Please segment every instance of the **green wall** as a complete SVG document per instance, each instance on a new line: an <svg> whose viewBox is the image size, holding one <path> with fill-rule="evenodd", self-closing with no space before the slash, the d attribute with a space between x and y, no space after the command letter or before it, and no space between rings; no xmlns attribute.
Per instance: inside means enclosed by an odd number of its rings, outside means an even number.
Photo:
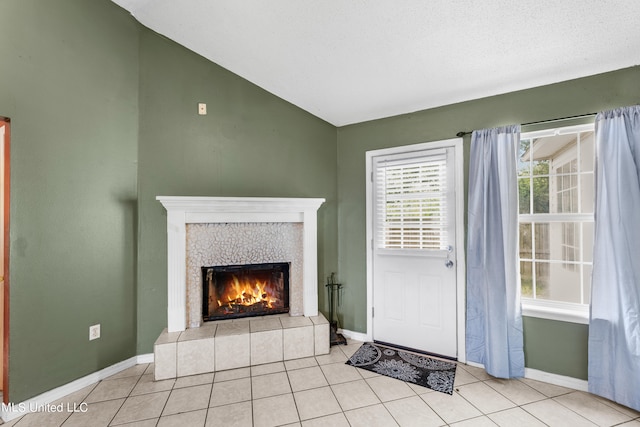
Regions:
<svg viewBox="0 0 640 427"><path fill-rule="evenodd" d="M554 373L580 379L587 380L588 346L588 325L582 324L555 321L530 317L523 317L524 341L526 352L526 358L525 362L527 367L545 372Z"/></svg>
<svg viewBox="0 0 640 427"><path fill-rule="evenodd" d="M370 150L454 138L457 132L486 128L515 123L525 123L594 112L637 103L640 98L640 66L613 72L541 87L506 94L338 128L338 229L339 274L346 288L342 304L343 324L344 329L360 332L366 332L365 156L365 152ZM580 324L578 328L564 323L532 319L525 322L525 356L528 367L579 378L586 378L586 355L539 350L552 348L567 349L566 343L575 343L574 353L586 348L587 335ZM470 138L465 137L465 182L468 174L468 154ZM546 333L550 328L554 332Z"/></svg>
<svg viewBox="0 0 640 427"><path fill-rule="evenodd" d="M10 262L10 315L9 394L12 402L18 402L136 355L136 177L138 118L138 24L110 1L65 0L61 1L3 0L0 16L0 113L12 119ZM101 323L102 338L88 342L89 325Z"/></svg>
<svg viewBox="0 0 640 427"><path fill-rule="evenodd" d="M139 210L140 217L138 303L138 354L151 352L153 343L167 323L167 276L166 211L154 197L159 196L253 196L276 197L321 197L327 199L318 212L319 265L318 270L320 283L337 268L336 147L336 128L267 92L203 58L148 30L142 30L140 42L140 77ZM202 117L196 113L199 101L207 103L208 114ZM319 287L320 307L324 307L324 287Z"/></svg>

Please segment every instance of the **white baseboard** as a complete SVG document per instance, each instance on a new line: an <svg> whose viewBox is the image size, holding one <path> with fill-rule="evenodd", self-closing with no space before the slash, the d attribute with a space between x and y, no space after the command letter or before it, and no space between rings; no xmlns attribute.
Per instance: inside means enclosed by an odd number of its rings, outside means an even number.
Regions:
<svg viewBox="0 0 640 427"><path fill-rule="evenodd" d="M358 341L366 342L364 341L372 341L372 338L365 333L355 332L348 330L342 329L340 329L337 331L347 338Z"/></svg>
<svg viewBox="0 0 640 427"><path fill-rule="evenodd" d="M136 359L137 364L141 364L154 363L154 353L147 353L149 354L145 354L136 356L137 360Z"/></svg>
<svg viewBox="0 0 640 427"><path fill-rule="evenodd" d="M68 395L100 381L138 364L153 363L154 354L154 353L135 356L73 381L64 385L48 391L25 401L18 403L0 404L0 416L5 423L30 412L35 412L40 408L47 408L51 403L61 399Z"/></svg>
<svg viewBox="0 0 640 427"><path fill-rule="evenodd" d="M468 361L464 364L482 369L485 369L483 364L478 363L476 362Z"/></svg>
<svg viewBox="0 0 640 427"><path fill-rule="evenodd" d="M525 368L525 378L536 380L551 384L587 392L588 390L588 381L566 376L550 373L529 368Z"/></svg>
<svg viewBox="0 0 640 427"><path fill-rule="evenodd" d="M584 380L538 370L530 368L525 368L525 378L539 381L559 386L587 392L588 390L588 382ZM479 368L484 369L484 365L476 362L466 362L467 365Z"/></svg>

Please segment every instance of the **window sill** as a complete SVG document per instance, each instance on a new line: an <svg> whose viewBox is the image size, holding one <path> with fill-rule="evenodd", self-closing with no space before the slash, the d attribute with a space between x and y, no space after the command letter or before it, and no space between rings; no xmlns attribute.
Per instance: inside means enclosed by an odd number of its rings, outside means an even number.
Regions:
<svg viewBox="0 0 640 427"><path fill-rule="evenodd" d="M550 301L529 300L522 298L522 315L526 316L566 322L584 324L589 324L589 305L562 303Z"/></svg>

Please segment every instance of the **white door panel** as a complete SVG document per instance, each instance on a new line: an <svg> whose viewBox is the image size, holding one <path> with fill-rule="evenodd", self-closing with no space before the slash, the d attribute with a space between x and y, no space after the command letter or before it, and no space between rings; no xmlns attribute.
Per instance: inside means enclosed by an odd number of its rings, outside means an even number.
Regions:
<svg viewBox="0 0 640 427"><path fill-rule="evenodd" d="M380 341L451 357L457 357L457 336L456 267L446 264L447 259L455 260L455 209L453 159L453 149L437 149L398 155L373 157L373 235L374 245L372 261L373 279L373 339Z"/></svg>
<svg viewBox="0 0 640 427"><path fill-rule="evenodd" d="M380 341L451 357L456 357L456 304L455 269L445 268L445 257L405 257L377 255L374 264L374 294L373 298L374 310L373 325L374 339Z"/></svg>
<svg viewBox="0 0 640 427"><path fill-rule="evenodd" d="M441 277L430 275L421 275L419 279L420 303L420 325L427 328L440 329L442 328L442 314L441 310L442 304L442 293L439 285L442 281Z"/></svg>

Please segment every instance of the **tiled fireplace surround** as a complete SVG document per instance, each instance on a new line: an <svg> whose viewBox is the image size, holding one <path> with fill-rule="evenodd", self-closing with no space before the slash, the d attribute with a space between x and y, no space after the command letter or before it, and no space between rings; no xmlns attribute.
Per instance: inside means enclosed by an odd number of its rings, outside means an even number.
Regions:
<svg viewBox="0 0 640 427"><path fill-rule="evenodd" d="M168 254L168 326L154 344L155 379L159 380L325 354L329 353L329 323L318 310L317 293L317 210L325 199L274 198L181 197L159 197L167 212ZM202 300L200 267L206 265L230 265L264 262L291 262L290 293L290 313L286 314L210 322L202 324L201 307Z"/></svg>

